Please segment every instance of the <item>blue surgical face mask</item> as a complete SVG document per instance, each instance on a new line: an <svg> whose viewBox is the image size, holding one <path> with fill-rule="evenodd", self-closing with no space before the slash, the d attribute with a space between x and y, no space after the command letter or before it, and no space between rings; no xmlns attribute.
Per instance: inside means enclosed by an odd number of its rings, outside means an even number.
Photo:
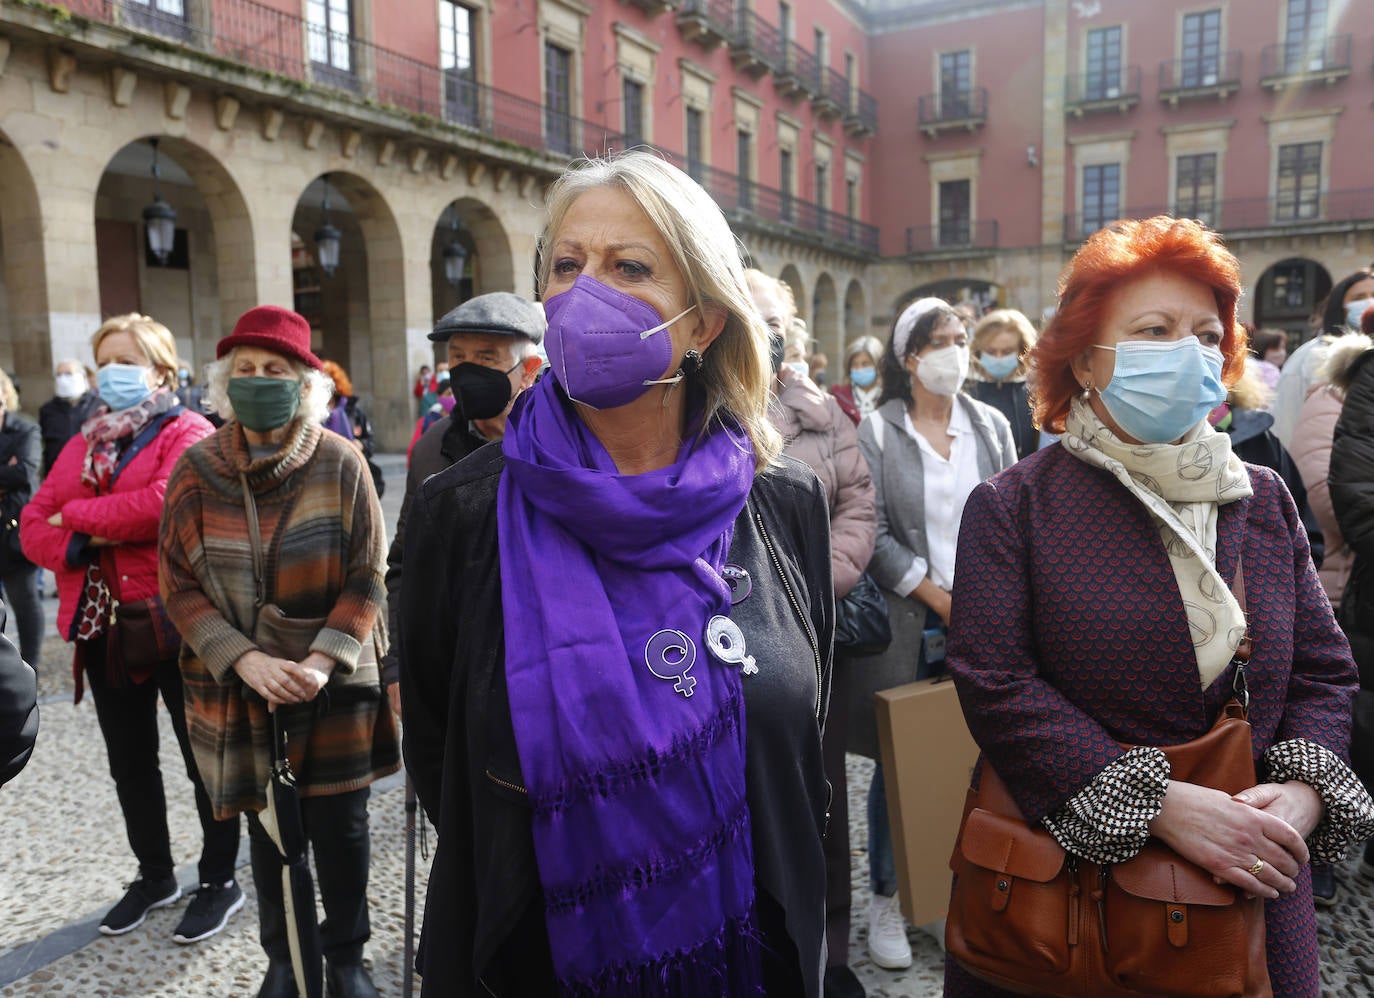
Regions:
<svg viewBox="0 0 1374 998"><path fill-rule="evenodd" d="M1110 384L1098 393L1111 417L1126 434L1144 443L1167 443L1179 439L1226 399L1227 391L1221 380L1223 359L1220 348L1203 345L1195 335L1170 342L1127 341L1114 347L1097 346L1116 353L1115 369Z"/></svg>
<svg viewBox="0 0 1374 998"><path fill-rule="evenodd" d="M114 363L110 363L100 368L97 374L98 395L112 410L119 411L132 407L145 399L152 391L147 382L149 368L144 366Z"/></svg>
<svg viewBox="0 0 1374 998"><path fill-rule="evenodd" d="M979 363L988 376L997 381L1002 381L1011 376L1020 365L1020 359L1016 352L1002 356L994 356L984 352L979 355Z"/></svg>
<svg viewBox="0 0 1374 998"><path fill-rule="evenodd" d="M868 388L876 381L877 373L876 368L869 366L867 367L856 367L851 369L850 374L850 379L853 384L861 388Z"/></svg>
<svg viewBox="0 0 1374 998"><path fill-rule="evenodd" d="M795 361L793 362L787 362L783 365L792 369L803 378L809 377L810 371L808 362L804 361Z"/></svg>
<svg viewBox="0 0 1374 998"><path fill-rule="evenodd" d="M1374 305L1374 299L1359 299L1346 304L1345 308L1347 325L1357 331L1361 329L1361 319L1365 311Z"/></svg>

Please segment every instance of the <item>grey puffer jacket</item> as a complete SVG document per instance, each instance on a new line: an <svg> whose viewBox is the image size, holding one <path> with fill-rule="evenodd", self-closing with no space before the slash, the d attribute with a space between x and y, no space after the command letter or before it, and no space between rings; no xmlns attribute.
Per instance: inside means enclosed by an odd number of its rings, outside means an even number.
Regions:
<svg viewBox="0 0 1374 998"><path fill-rule="evenodd" d="M846 596L855 586L873 554L877 527L874 490L869 468L860 451L856 429L835 400L806 377L785 366L780 371L769 410L770 421L785 439L784 453L809 466L816 473L825 490L830 514L832 570L836 600Z"/></svg>

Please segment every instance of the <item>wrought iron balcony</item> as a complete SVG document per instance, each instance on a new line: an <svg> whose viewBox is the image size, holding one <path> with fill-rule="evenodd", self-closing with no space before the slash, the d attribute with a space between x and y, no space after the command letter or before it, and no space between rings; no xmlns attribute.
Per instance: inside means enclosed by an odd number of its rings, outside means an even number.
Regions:
<svg viewBox="0 0 1374 998"><path fill-rule="evenodd" d="M943 222L935 225L908 227L906 231L906 251L908 255L923 255L947 253L964 253L972 251L992 251L998 247L998 223L996 219L981 219L976 221L963 219Z"/></svg>
<svg viewBox="0 0 1374 998"><path fill-rule="evenodd" d="M1349 33L1306 41L1300 40L1267 45L1261 51L1261 85L1270 90L1279 91L1289 86L1317 84L1333 85L1350 74L1352 67L1351 53L1352 37Z"/></svg>
<svg viewBox="0 0 1374 998"><path fill-rule="evenodd" d="M818 65L818 84L816 93L812 97L812 104L818 114L824 118L831 119L838 117L847 109L849 102L849 82L843 75L830 68Z"/></svg>
<svg viewBox="0 0 1374 998"><path fill-rule="evenodd" d="M1176 107L1182 101L1205 99L1223 99L1240 90L1242 53L1239 49L1223 53L1165 61L1159 65L1159 96L1162 101Z"/></svg>
<svg viewBox="0 0 1374 998"><path fill-rule="evenodd" d="M1312 193L1296 196L1237 198L1179 207L1132 207L1110 218L1081 214L1069 214L1064 216L1064 238L1067 243L1077 243L1118 218L1146 218L1161 214L1171 214L1180 217L1195 217L1223 234L1269 232L1281 235L1295 230L1344 231L1358 225L1364 227L1374 221L1374 186Z"/></svg>
<svg viewBox="0 0 1374 998"><path fill-rule="evenodd" d="M670 10L676 10L680 5L682 0L625 0L630 4L639 8L652 17Z"/></svg>
<svg viewBox="0 0 1374 998"><path fill-rule="evenodd" d="M844 117L844 128L851 137L862 137L876 133L877 119L877 103L873 95L853 87L850 92L850 101Z"/></svg>
<svg viewBox="0 0 1374 998"><path fill-rule="evenodd" d="M733 38L735 27L735 9L733 0L682 0L676 14L676 22L685 39L696 42L709 50Z"/></svg>
<svg viewBox="0 0 1374 998"><path fill-rule="evenodd" d="M1066 78L1066 111L1075 116L1098 112L1124 113L1138 104L1141 97L1141 68L1137 65L1112 70L1096 71L1071 75Z"/></svg>
<svg viewBox="0 0 1374 998"><path fill-rule="evenodd" d="M776 88L787 97L797 98L804 95L813 96L820 93L819 64L815 54L805 49L794 41L786 41L783 48L783 58L774 75Z"/></svg>
<svg viewBox="0 0 1374 998"><path fill-rule="evenodd" d="M741 7L736 12L736 26L730 45L731 59L737 69L747 73L757 79L767 72L776 69L782 62L783 42L778 28L766 21L751 9Z"/></svg>
<svg viewBox="0 0 1374 998"><path fill-rule="evenodd" d="M962 90L947 90L940 93L920 96L918 100L918 124L922 132L929 137L934 137L944 130L965 130L972 132L986 122L988 93L987 88L979 87Z"/></svg>

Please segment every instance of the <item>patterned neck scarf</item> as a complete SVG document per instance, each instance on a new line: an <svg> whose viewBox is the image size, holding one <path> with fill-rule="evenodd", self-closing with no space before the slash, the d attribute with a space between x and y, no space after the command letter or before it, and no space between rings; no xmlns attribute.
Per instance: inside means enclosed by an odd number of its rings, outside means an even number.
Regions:
<svg viewBox="0 0 1374 998"><path fill-rule="evenodd" d="M532 830L552 955L561 994L598 996L751 995L761 992L750 816L745 793L745 713L739 658L722 658L719 631L729 626L730 590L721 573L737 519L753 481L753 454L747 436L730 426L716 426L705 437L689 432L672 467L637 475L623 475L550 377L519 398L502 442L507 464L498 491L498 532L509 703L523 773L533 811Z"/></svg>
<svg viewBox="0 0 1374 998"><path fill-rule="evenodd" d="M1066 421L1065 446L1078 459L1109 472L1143 504L1160 531L1183 600L1195 648L1201 684L1204 691L1226 669L1246 629L1244 613L1216 568L1217 507L1249 496L1253 491L1244 464L1231 451L1230 438L1202 420L1176 444L1126 444L1113 434L1084 400L1074 399Z"/></svg>
<svg viewBox="0 0 1374 998"><path fill-rule="evenodd" d="M120 454L118 441L134 436L149 422L180 403L175 394L164 386L156 389L147 397L135 405L123 410L113 411L103 403L97 413L83 423L80 431L87 443L87 453L82 472L82 484L102 494L108 491Z"/></svg>

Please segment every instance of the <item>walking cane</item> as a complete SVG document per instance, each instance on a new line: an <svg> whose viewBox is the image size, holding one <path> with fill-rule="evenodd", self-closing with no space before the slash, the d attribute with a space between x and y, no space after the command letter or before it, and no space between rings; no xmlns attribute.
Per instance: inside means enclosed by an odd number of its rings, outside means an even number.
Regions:
<svg viewBox="0 0 1374 998"><path fill-rule="evenodd" d="M404 955L403 998L413 998L414 948L413 942L415 903L415 845L417 810L417 800L411 778L407 772L405 783L406 841L405 861L406 865L406 886L404 916L404 932L405 940Z"/></svg>

